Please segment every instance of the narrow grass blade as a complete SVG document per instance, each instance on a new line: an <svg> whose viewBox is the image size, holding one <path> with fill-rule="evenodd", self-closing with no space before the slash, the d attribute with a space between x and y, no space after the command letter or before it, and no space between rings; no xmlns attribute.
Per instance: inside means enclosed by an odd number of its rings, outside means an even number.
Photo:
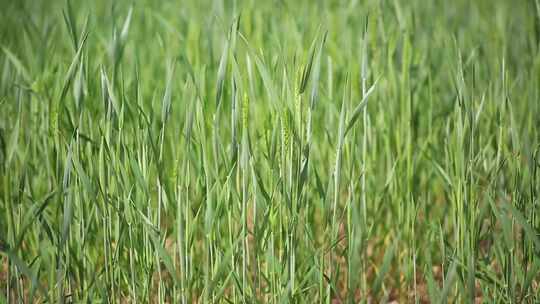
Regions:
<svg viewBox="0 0 540 304"><path fill-rule="evenodd" d="M353 111L353 112L347 124L347 127L345 133L346 134L349 132L354 125L357 120L360 116L361 113L365 106L367 106L368 99L371 94L375 88L377 83L377 81L375 81L375 82L368 90L360 102Z"/></svg>

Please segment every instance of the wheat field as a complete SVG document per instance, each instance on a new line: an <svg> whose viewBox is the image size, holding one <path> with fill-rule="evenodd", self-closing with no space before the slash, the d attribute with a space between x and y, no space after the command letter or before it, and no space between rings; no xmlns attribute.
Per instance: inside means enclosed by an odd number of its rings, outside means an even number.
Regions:
<svg viewBox="0 0 540 304"><path fill-rule="evenodd" d="M540 2L536 0L432 0L297 0L222 0L128 1L0 0L0 303L540 303Z"/></svg>

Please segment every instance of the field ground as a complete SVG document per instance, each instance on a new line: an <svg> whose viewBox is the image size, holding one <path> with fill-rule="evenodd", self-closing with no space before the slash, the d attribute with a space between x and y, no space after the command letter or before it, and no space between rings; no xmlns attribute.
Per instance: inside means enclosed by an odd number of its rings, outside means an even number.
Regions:
<svg viewBox="0 0 540 304"><path fill-rule="evenodd" d="M126 1L0 0L0 303L457 303L540 303L540 4L538 0L507 1L501 0L435 0L267 1L245 0Z"/></svg>

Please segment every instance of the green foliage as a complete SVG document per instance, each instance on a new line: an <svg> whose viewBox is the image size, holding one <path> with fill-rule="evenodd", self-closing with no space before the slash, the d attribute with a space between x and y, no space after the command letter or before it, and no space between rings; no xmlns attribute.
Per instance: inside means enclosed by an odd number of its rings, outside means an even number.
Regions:
<svg viewBox="0 0 540 304"><path fill-rule="evenodd" d="M290 1L196 1L34 1L2 1L0 17L0 303L118 303L382 303L540 303L540 6L539 1L442 0Z"/></svg>

